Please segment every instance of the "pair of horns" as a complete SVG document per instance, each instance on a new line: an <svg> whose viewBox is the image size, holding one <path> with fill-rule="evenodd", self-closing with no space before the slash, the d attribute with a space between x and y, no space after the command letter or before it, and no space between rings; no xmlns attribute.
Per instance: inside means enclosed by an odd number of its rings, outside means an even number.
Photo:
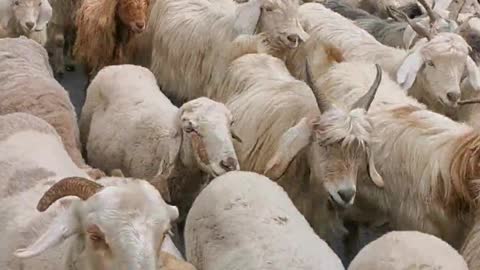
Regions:
<svg viewBox="0 0 480 270"><path fill-rule="evenodd" d="M100 184L88 179L80 177L68 177L70 178L65 178L51 186L44 194L38 203L37 208L38 211L43 212L47 210L53 203L62 198L68 196L76 196L85 201L104 187Z"/></svg>
<svg viewBox="0 0 480 270"><path fill-rule="evenodd" d="M408 23L412 28L420 37L424 37L430 40L433 38L433 34L428 31L425 27L409 18L408 15L392 6L387 7L387 9L389 16L398 21L404 21ZM442 17L438 14L427 4L425 0L419 0L420 4L424 7L426 11L430 21L430 26L434 26L435 23Z"/></svg>
<svg viewBox="0 0 480 270"><path fill-rule="evenodd" d="M352 106L351 110L358 108L362 108L368 111L378 89L382 79L382 70L379 64L375 64L376 70L376 76L374 81L367 93L357 100ZM309 86L313 91L317 104L321 113L323 113L329 110L334 106L330 103L324 93L317 88L313 82L310 67L307 59L306 64L306 81Z"/></svg>

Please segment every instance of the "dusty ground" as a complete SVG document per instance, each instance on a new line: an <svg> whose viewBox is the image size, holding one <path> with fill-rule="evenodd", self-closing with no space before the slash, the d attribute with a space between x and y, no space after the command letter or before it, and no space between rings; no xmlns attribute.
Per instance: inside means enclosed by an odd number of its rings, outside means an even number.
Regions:
<svg viewBox="0 0 480 270"><path fill-rule="evenodd" d="M66 72L63 78L59 81L69 93L72 102L75 107L78 116L80 115L81 109L85 101L85 91L87 79L83 72L83 69L77 67L75 71L71 72ZM354 247L352 253L354 254L358 253L359 249L364 246L371 241L375 239L381 235L381 233L373 232L364 228L360 228L360 240L355 242ZM343 264L347 267L351 260L352 259L347 256L344 244L342 240L343 239L340 239L332 244L332 247L342 260Z"/></svg>

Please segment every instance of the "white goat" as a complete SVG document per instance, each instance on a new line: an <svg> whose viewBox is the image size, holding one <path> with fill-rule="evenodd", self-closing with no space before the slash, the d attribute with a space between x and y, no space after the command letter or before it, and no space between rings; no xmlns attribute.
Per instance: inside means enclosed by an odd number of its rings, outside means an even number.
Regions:
<svg viewBox="0 0 480 270"><path fill-rule="evenodd" d="M469 230L474 223L475 211L477 207L479 173L478 166L480 159L480 133L467 125L455 122L444 116L430 111L413 99L407 96L392 80L385 78L380 85L378 93L369 112L373 125L371 146L377 167L386 182L383 191L372 185L366 175L359 176L358 195L354 206L346 217L358 221L371 222L388 217L392 228L398 230L416 230L436 235L458 249L464 241ZM317 85L332 100L343 101L345 107L349 107L358 97L367 91L369 80L373 79L374 72L370 64L345 62L334 66L317 81Z"/></svg>
<svg viewBox="0 0 480 270"><path fill-rule="evenodd" d="M22 112L0 116L0 129L2 133L0 145L2 169L13 173L7 178L3 178L2 184L9 186L9 193L0 199L0 236L0 268L13 270L26 269L43 269L116 270L129 269L156 270L162 263L158 256L164 238L170 227L170 223L178 217L178 211L176 207L166 204L156 189L145 180L114 178L103 178L95 182L88 179L87 175L73 163L64 148L61 139L50 125L37 117Z"/></svg>
<svg viewBox="0 0 480 270"><path fill-rule="evenodd" d="M264 54L248 54L237 59L229 66L225 79L214 96L218 100L224 101L232 113L235 120L234 128L238 131L243 143L235 146L241 169L262 173L275 180L287 191L295 204L306 217L321 236L327 236L327 217L321 215L328 212L328 196L332 204L347 207L353 203L355 197L357 169L365 163L365 159L369 157L369 167L373 179L378 185L382 185L382 179L376 172L372 157L368 154L371 128L369 120L365 116L365 112L378 84L380 77L373 81L372 91L347 110L339 110L324 99L320 92L316 97L305 83L292 77L280 59Z"/></svg>
<svg viewBox="0 0 480 270"><path fill-rule="evenodd" d="M43 119L53 126L61 136L67 151L77 166L89 170L89 174L94 178L104 175L100 170L93 169L86 164L81 154L81 148L76 114L67 92L54 78L48 62L48 56L46 50L35 42L24 37L18 38L10 38L0 39L0 82L0 114L5 114L15 112L24 112L32 114Z"/></svg>
<svg viewBox="0 0 480 270"><path fill-rule="evenodd" d="M422 27L418 25L417 30L429 38L418 41L413 49L409 51L389 47L381 44L365 31L349 20L319 4L313 3L308 3L300 6L300 12L307 31L312 36L306 43L320 41L332 45L339 49L346 60L352 60L369 61L378 63L405 89L409 89L409 93L428 105L431 109L446 114L450 110L455 107L460 96L460 80L465 69L468 73L468 78L476 88L480 90L480 74L475 63L468 55L469 48L464 39L455 33L439 33L433 37ZM314 59L309 62L318 62Z"/></svg>
<svg viewBox="0 0 480 270"><path fill-rule="evenodd" d="M161 180L169 182L171 200L180 205L181 213L186 213L195 196L208 178L217 176L229 171L239 169L237 158L233 145L231 128L232 116L229 110L222 104L203 97L188 102L178 109L163 94L158 87L154 75L147 69L139 66L127 65L105 67L99 72L90 85L87 91L87 96L80 121L82 140L86 146L89 163L106 171L119 169L128 176L151 180L158 174Z"/></svg>
<svg viewBox="0 0 480 270"><path fill-rule="evenodd" d="M449 245L440 239L434 236L414 231L398 231L391 232L370 243L364 247L351 263L348 270L387 270L426 269L443 269L468 270L466 262L458 252Z"/></svg>
<svg viewBox="0 0 480 270"><path fill-rule="evenodd" d="M38 42L43 46L47 40L46 28L48 22L52 16L52 8L48 0L2 0L0 4L0 27L5 31L0 38L9 37L18 37L22 35L26 36Z"/></svg>
<svg viewBox="0 0 480 270"><path fill-rule="evenodd" d="M260 269L264 270L283 269L295 270L306 269L331 270L340 270L344 268L340 260L327 244L316 235L303 217L298 211L282 188L264 176L250 172L230 172L213 180L199 195L188 215L186 227L186 242L187 258L199 269L214 269L247 270Z"/></svg>
<svg viewBox="0 0 480 270"><path fill-rule="evenodd" d="M297 47L301 42L306 40L308 36L301 26L298 19L298 0L253 0L246 3L239 4L231 0L165 0L155 2L149 21L149 31L153 31L153 46L151 69L167 95L177 101L188 100L202 96L211 97L205 93L205 88L220 82L224 75L228 65L232 60L244 54L259 51L267 51L281 58L287 51ZM262 34L255 36L250 35L256 32Z"/></svg>

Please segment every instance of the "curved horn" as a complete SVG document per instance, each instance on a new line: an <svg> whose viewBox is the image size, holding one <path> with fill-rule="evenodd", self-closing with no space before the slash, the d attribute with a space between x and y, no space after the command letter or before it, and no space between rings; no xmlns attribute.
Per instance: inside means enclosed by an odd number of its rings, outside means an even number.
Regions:
<svg viewBox="0 0 480 270"><path fill-rule="evenodd" d="M306 82L308 85L312 90L316 100L318 106L321 113L323 113L331 109L333 107L332 106L325 96L314 84L312 80L312 77L310 67L310 66L307 59L306 62Z"/></svg>
<svg viewBox="0 0 480 270"><path fill-rule="evenodd" d="M467 29L469 26L469 22L472 18L477 17L478 19L478 15L476 14L471 16L470 16L466 19L456 28L454 32L457 34L459 34L463 31Z"/></svg>
<svg viewBox="0 0 480 270"><path fill-rule="evenodd" d="M43 212L49 208L53 203L62 198L68 196L76 196L82 199L82 200L86 200L93 195L99 191L103 186L95 182L85 178L79 177L68 177L70 178L65 178L60 181L56 183L46 191L40 200L37 206L37 211Z"/></svg>
<svg viewBox="0 0 480 270"><path fill-rule="evenodd" d="M461 100L457 102L458 105L462 105L475 104L480 103L480 99L469 99L465 100Z"/></svg>
<svg viewBox="0 0 480 270"><path fill-rule="evenodd" d="M420 37L424 37L428 39L430 41L433 37L426 28L419 24L420 23L415 22L408 17L405 13L393 7L390 6L386 8L389 9L389 13L398 18L400 18L404 21L408 23L412 28Z"/></svg>
<svg viewBox="0 0 480 270"><path fill-rule="evenodd" d="M418 0L418 1L425 9L430 20L430 24L432 25L440 18L441 18L439 14L434 11L428 4L425 0Z"/></svg>
<svg viewBox="0 0 480 270"><path fill-rule="evenodd" d="M375 64L376 70L376 76L374 81L367 93L354 103L352 107L352 110L358 108L364 108L366 112L367 111L372 103L380 84L382 79L382 70L379 64Z"/></svg>

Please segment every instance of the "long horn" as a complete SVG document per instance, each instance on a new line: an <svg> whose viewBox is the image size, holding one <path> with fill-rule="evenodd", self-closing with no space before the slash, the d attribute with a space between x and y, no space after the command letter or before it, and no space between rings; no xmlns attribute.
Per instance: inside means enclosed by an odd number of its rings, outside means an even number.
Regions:
<svg viewBox="0 0 480 270"><path fill-rule="evenodd" d="M457 102L458 105L462 105L475 104L480 103L480 99L469 99L465 100L461 100Z"/></svg>
<svg viewBox="0 0 480 270"><path fill-rule="evenodd" d="M459 34L463 31L467 29L469 26L469 22L472 18L477 17L478 19L478 14L476 14L471 16L470 16L466 19L455 29L455 33L458 34Z"/></svg>
<svg viewBox="0 0 480 270"><path fill-rule="evenodd" d="M306 60L306 82L308 85L312 90L316 100L318 106L321 113L323 113L331 109L333 107L332 106L325 96L315 85L312 80L312 76L309 63L308 64L308 60Z"/></svg>
<svg viewBox="0 0 480 270"><path fill-rule="evenodd" d="M428 39L430 41L433 37L429 31L421 25L416 22L412 20L403 12L393 7L390 6L386 8L391 10L387 11L392 14L394 16L401 19L409 24L412 28L420 37L424 37Z"/></svg>
<svg viewBox="0 0 480 270"><path fill-rule="evenodd" d="M374 81L367 93L354 103L352 107L352 110L358 108L364 108L366 112L367 111L368 111L370 106L373 101L380 84L382 79L382 70L379 64L375 64L376 70L376 76Z"/></svg>
<svg viewBox="0 0 480 270"><path fill-rule="evenodd" d="M461 4L458 8L458 9L450 11L449 15L449 19L451 19L457 22L458 22L458 17L461 12L461 11L465 5L466 1L467 0L459 0L463 2Z"/></svg>
<svg viewBox="0 0 480 270"><path fill-rule="evenodd" d="M430 20L430 24L432 25L438 20L441 18L440 15L435 12L429 5L425 0L418 0L420 4L424 7Z"/></svg>
<svg viewBox="0 0 480 270"><path fill-rule="evenodd" d="M85 178L79 177L68 177L70 178L65 178L58 182L53 185L49 190L44 193L37 206L37 211L43 212L49 208L53 203L62 198L68 196L76 196L82 199L82 200L86 200L93 195L99 191L103 186L95 182Z"/></svg>

